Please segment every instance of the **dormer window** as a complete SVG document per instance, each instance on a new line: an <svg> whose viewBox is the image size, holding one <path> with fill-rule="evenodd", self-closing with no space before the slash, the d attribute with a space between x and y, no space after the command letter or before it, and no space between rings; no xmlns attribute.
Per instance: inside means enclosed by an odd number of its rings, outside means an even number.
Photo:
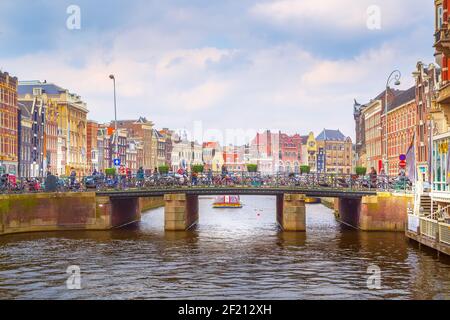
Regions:
<svg viewBox="0 0 450 320"><path fill-rule="evenodd" d="M42 95L42 88L33 88L33 94L34 96L38 96Z"/></svg>

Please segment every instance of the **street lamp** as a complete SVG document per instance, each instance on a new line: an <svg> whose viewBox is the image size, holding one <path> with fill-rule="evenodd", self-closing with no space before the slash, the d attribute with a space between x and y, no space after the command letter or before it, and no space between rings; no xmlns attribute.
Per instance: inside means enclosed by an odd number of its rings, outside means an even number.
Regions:
<svg viewBox="0 0 450 320"><path fill-rule="evenodd" d="M389 175L389 170L388 165L389 167L388 152L388 92L390 83L394 80L395 80L394 84L395 86L399 86L400 85L401 73L399 70L394 70L389 76L387 80L385 94L385 162L384 167L386 176L387 175Z"/></svg>
<svg viewBox="0 0 450 320"><path fill-rule="evenodd" d="M115 136L116 134L115 141L115 152L116 154L114 158L119 158L119 154L118 139L119 138L118 133L117 113L117 109L116 90L116 81L115 76L111 74L109 77L109 78L113 80L114 92L114 106L115 124Z"/></svg>

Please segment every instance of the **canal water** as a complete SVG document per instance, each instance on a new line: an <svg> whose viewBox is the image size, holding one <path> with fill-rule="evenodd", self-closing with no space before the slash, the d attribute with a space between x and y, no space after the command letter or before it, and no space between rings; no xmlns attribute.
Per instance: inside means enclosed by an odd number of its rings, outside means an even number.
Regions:
<svg viewBox="0 0 450 320"><path fill-rule="evenodd" d="M195 230L187 232L164 232L164 213L162 208L145 213L140 223L118 230L103 232L41 233L0 237L0 299L381 299L385 298L406 299L450 299L450 260L431 251L408 242L402 233L369 233L361 232L337 223L331 210L321 205L307 205L307 233L279 233L275 220L275 199L270 197L249 197L241 198L245 204L242 210L211 209L213 198L200 199L200 223ZM81 290L68 290L66 284L68 267L73 265L80 267ZM380 270L381 289L368 289L368 276L375 275L367 271L375 266Z"/></svg>

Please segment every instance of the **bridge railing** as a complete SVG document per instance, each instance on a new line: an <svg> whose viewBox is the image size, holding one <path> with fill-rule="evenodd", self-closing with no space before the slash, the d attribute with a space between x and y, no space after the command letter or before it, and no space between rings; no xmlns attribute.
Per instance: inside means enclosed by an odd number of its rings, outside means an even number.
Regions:
<svg viewBox="0 0 450 320"><path fill-rule="evenodd" d="M145 190L149 189L199 187L212 187L216 188L233 187L277 188L330 189L365 191L412 191L412 183L405 177L371 176L360 176L348 174L311 173L307 174L281 173L271 175L243 172L236 173L230 172L207 172L203 173L176 174L178 173L143 175L145 174L134 174L108 176L101 174L86 176L58 177L54 176L34 178L13 178L5 176L0 177L0 193L21 193L51 191L56 192L69 192L137 189Z"/></svg>

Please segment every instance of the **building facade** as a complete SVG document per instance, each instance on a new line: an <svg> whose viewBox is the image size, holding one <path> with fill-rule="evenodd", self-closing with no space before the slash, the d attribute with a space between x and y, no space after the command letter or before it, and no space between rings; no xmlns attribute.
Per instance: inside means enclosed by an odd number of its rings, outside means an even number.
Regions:
<svg viewBox="0 0 450 320"><path fill-rule="evenodd" d="M98 143L99 143L98 139L98 135L99 127L97 122L89 120L87 123L87 160L88 164L89 172L100 171L100 161Z"/></svg>
<svg viewBox="0 0 450 320"><path fill-rule="evenodd" d="M19 148L19 121L18 92L18 81L16 77L12 77L6 72L0 72L0 173L18 174Z"/></svg>
<svg viewBox="0 0 450 320"><path fill-rule="evenodd" d="M432 63L426 66L421 62L417 62L416 69L413 74L415 81L416 92L417 118L416 136L417 170L421 179L424 181L431 183L431 175L430 171L431 165L431 147L432 143L431 139L432 121L431 112L432 102L436 93L435 88L437 84L437 80L439 76L440 70Z"/></svg>
<svg viewBox="0 0 450 320"><path fill-rule="evenodd" d="M356 159L355 159L357 166L362 166L366 165L366 145L365 136L366 138L365 131L365 118L362 111L367 106L359 104L355 99L354 104L354 110L355 132L355 153Z"/></svg>
<svg viewBox="0 0 450 320"><path fill-rule="evenodd" d="M316 138L318 150L322 150L323 160L323 167L322 164L320 172L338 174L351 174L352 170L353 144L351 138L347 137L338 130L332 130L324 129Z"/></svg>
<svg viewBox="0 0 450 320"><path fill-rule="evenodd" d="M69 91L54 84L40 81L25 81L19 83L19 94L22 100L29 100L34 96L42 96L56 104L54 107L57 111L57 118L58 126L56 171L60 175L69 175L72 168L80 175L84 175L88 172L87 153L87 118L88 110L85 102L83 102L80 96Z"/></svg>
<svg viewBox="0 0 450 320"><path fill-rule="evenodd" d="M180 169L186 170L190 171L191 167L192 159L192 147L191 142L189 142L185 136L173 135L173 141L172 145L173 145L171 157L171 168L173 172L177 172Z"/></svg>
<svg viewBox="0 0 450 320"><path fill-rule="evenodd" d="M251 141L250 146L250 163L258 165L258 170L263 174L274 174L278 170L278 166L279 148L276 146L277 144L278 137L272 133L268 130L262 133L257 133L255 138Z"/></svg>
<svg viewBox="0 0 450 320"><path fill-rule="evenodd" d="M409 148L414 141L417 122L416 86L414 86L398 95L388 107L387 122L387 131L388 163L387 172L390 176L394 176L398 175L401 169L399 165L401 155L405 156Z"/></svg>
<svg viewBox="0 0 450 320"><path fill-rule="evenodd" d="M142 149L144 153L142 157L138 157L143 160L138 161L137 165L145 170L152 170L155 168L157 161L157 148L158 147L154 148L153 139L153 126L155 125L144 117L140 117L139 119L135 120L118 120L118 128L126 131L129 138L133 140L140 145L142 145ZM114 128L115 124L113 120L111 127Z"/></svg>
<svg viewBox="0 0 450 320"><path fill-rule="evenodd" d="M32 131L33 123L31 114L28 108L19 103L19 115L20 123L18 139L19 141L19 148L18 175L21 177L31 177L32 175L31 171L32 165L32 158L33 148L32 144L33 134L33 129Z"/></svg>
<svg viewBox="0 0 450 320"><path fill-rule="evenodd" d="M301 165L307 166L309 167L311 172L316 172L317 170L317 144L315 136L313 132L311 132L308 134L310 135L302 136L302 148Z"/></svg>
<svg viewBox="0 0 450 320"><path fill-rule="evenodd" d="M284 133L279 132L278 136L279 140L279 171L281 173L300 173L300 167L302 159L301 155L302 153L302 140L301 136L297 134L290 136Z"/></svg>
<svg viewBox="0 0 450 320"><path fill-rule="evenodd" d="M45 142L46 108L44 101L36 97L31 100L19 101L20 113L26 123L28 119L31 121L31 139L29 143L31 147L31 152L27 152L27 147L22 150L26 156L23 162L19 164L19 168L24 169L24 172L18 172L23 177L44 177L47 171L47 164L45 156L45 151L46 147ZM25 124L24 132L28 131L28 125ZM20 126L19 135L22 136L22 129ZM26 165L25 169L22 165Z"/></svg>

